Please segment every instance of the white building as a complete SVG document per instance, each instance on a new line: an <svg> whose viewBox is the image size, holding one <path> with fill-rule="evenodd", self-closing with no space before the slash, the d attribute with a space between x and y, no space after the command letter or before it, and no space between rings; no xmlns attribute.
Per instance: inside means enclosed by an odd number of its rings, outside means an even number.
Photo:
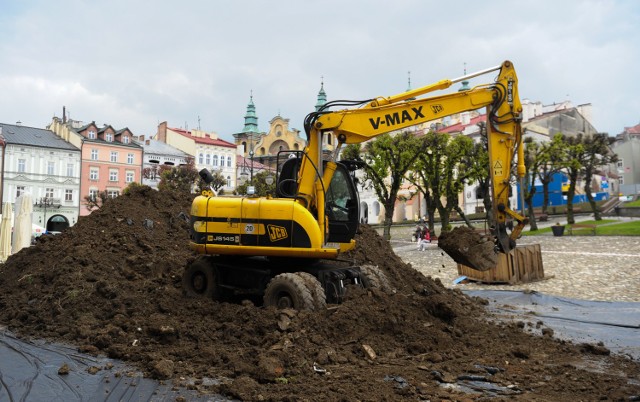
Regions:
<svg viewBox="0 0 640 402"><path fill-rule="evenodd" d="M232 192L235 187L237 145L221 139L214 133L208 133L201 130L189 130L168 127L167 122L163 122L159 124L157 132L154 139L172 146L193 157L195 162L195 166L198 171L206 167L210 171L219 171L226 179L226 183L223 188L225 193Z"/></svg>
<svg viewBox="0 0 640 402"><path fill-rule="evenodd" d="M160 173L161 167L170 167L187 165L190 159L193 159L193 157L170 145L163 142L151 139L146 139L142 136L136 141L143 149L143 157L142 184L157 189L161 178Z"/></svg>
<svg viewBox="0 0 640 402"><path fill-rule="evenodd" d="M79 211L80 199L80 180L81 150L47 130L18 125L0 124L0 137L2 152L0 164L2 185L0 187L2 202L10 202L14 204L17 197L24 193L31 194L34 204L32 222L44 227L50 231L61 231L76 223Z"/></svg>

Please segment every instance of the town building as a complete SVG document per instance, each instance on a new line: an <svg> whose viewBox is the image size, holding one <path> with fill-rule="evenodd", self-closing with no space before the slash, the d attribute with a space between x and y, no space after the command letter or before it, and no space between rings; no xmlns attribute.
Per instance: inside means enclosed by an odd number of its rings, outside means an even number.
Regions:
<svg viewBox="0 0 640 402"><path fill-rule="evenodd" d="M143 136L140 136L134 141L143 148L142 184L157 189L161 178L161 171L165 169L187 165L194 157L170 145L160 141L152 139L147 139Z"/></svg>
<svg viewBox="0 0 640 402"><path fill-rule="evenodd" d="M15 199L25 193L30 193L33 203L32 222L50 231L61 231L76 223L79 211L80 199L81 152L79 148L63 140L48 130L18 125L0 124L0 143L2 147L0 167L0 200L13 204L15 213Z"/></svg>
<svg viewBox="0 0 640 402"><path fill-rule="evenodd" d="M617 154L618 160L612 169L619 175L619 194L626 196L630 196L640 194L640 124L632 127L625 127L622 133L618 134L615 141L612 145L613 152Z"/></svg>
<svg viewBox="0 0 640 402"><path fill-rule="evenodd" d="M100 127L94 121L86 125L79 121L67 120L65 115L62 119L55 116L48 128L58 136L81 150L81 161L80 207L79 216L89 215L95 207L89 200L97 200L100 193L106 192L109 197L113 198L119 196L130 183L141 183L142 159L142 147L137 144L131 131L127 128L117 130L110 125L106 124Z"/></svg>
<svg viewBox="0 0 640 402"><path fill-rule="evenodd" d="M216 133L208 133L199 129L194 129L190 130L179 128L170 128L166 121L159 124L154 139L158 141L169 145L183 152L188 155L193 156L196 169L199 171L205 168L211 171L219 171L226 180L226 184L222 188L225 193L234 191L236 184L236 155L238 150L236 145L227 141L220 139Z"/></svg>
<svg viewBox="0 0 640 402"><path fill-rule="evenodd" d="M299 137L300 131L289 127L289 120L278 115L269 121L269 132L263 132L259 131L255 105L253 101L253 95L251 95L244 119L244 126L241 132L233 134L235 143L238 147L240 155L244 158L239 161L246 165L247 160L254 165L254 171L256 162L267 167L267 169L275 170L279 164L283 163L289 155L288 151L302 151L306 145L306 141Z"/></svg>

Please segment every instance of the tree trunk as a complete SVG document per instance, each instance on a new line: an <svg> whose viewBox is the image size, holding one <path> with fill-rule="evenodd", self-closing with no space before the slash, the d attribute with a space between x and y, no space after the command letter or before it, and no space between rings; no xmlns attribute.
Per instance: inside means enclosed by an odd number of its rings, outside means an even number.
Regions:
<svg viewBox="0 0 640 402"><path fill-rule="evenodd" d="M543 187L543 200L542 211L540 211L544 214L547 214L548 210L549 200L549 181L547 180L542 181Z"/></svg>
<svg viewBox="0 0 640 402"><path fill-rule="evenodd" d="M567 220L568 224L575 224L575 220L573 210L573 198L575 194L576 178L571 177L570 179L570 183L567 195Z"/></svg>
<svg viewBox="0 0 640 402"><path fill-rule="evenodd" d="M460 216L468 227L472 227L472 225L468 218L459 205L455 205L454 209Z"/></svg>
<svg viewBox="0 0 640 402"><path fill-rule="evenodd" d="M383 238L387 240L391 240L390 229L393 222L393 214L394 212L393 205L394 204L390 205L385 204L385 213L383 227Z"/></svg>
<svg viewBox="0 0 640 402"><path fill-rule="evenodd" d="M530 230L532 231L536 231L538 230L537 223L535 217L535 212L532 204L533 196L533 195L530 196L524 199L527 206L527 214L529 218L529 222Z"/></svg>
<svg viewBox="0 0 640 402"><path fill-rule="evenodd" d="M591 175L590 175L585 178L585 186L584 188L586 196L588 200L593 213L594 213L594 218L597 222L598 221L602 220L602 218L595 201L592 195L591 182Z"/></svg>

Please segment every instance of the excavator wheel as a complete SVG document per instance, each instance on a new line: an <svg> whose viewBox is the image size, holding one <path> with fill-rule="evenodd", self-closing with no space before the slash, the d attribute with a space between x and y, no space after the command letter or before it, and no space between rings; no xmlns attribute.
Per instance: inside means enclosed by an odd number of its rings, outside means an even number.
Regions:
<svg viewBox="0 0 640 402"><path fill-rule="evenodd" d="M297 272L296 274L303 279L313 298L314 302L314 310L322 310L326 308L326 295L324 290L319 280L311 274L304 272Z"/></svg>
<svg viewBox="0 0 640 402"><path fill-rule="evenodd" d="M188 297L203 297L218 300L220 297L220 293L213 264L208 256L202 256L198 258L189 266L185 270L182 277L182 282L183 288Z"/></svg>
<svg viewBox="0 0 640 402"><path fill-rule="evenodd" d="M391 293L393 289L386 275L376 266L368 265L364 265L359 268L362 274L361 278L363 284L365 288L378 288L384 292Z"/></svg>
<svg viewBox="0 0 640 402"><path fill-rule="evenodd" d="M314 310L316 305L315 299L304 278L296 273L284 273L276 276L270 281L266 288L264 296L264 307L275 307L278 309L284 309L289 308L299 310Z"/></svg>

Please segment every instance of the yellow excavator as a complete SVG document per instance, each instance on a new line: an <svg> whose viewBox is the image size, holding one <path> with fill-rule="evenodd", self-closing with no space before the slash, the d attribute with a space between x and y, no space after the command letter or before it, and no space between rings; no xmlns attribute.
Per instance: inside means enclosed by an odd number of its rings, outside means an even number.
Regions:
<svg viewBox="0 0 640 402"><path fill-rule="evenodd" d="M347 285L388 287L388 281L383 272L371 265L335 264L341 254L354 248L360 219L360 202L353 176L354 164L338 160L341 147L345 144L361 143L380 135L462 112L486 108L488 147L492 187L493 219L493 251L506 253L515 247L515 242L527 221L509 206L512 164L517 153L517 175L522 178L525 172L521 133L522 108L518 94L517 77L512 62L506 61L500 65L451 80L444 80L390 97L379 97L362 101L332 101L307 116L304 123L308 143L304 150L283 155L283 163L278 156L278 174L274 196L217 196L211 188L195 198L191 208L190 247L200 256L185 269L182 280L183 288L188 295L224 300L240 295L261 296L265 306L314 310L324 308L327 303L340 303ZM433 92L447 89L457 82L489 74L495 77L493 81L467 90L433 96ZM339 141L332 153L323 149L323 139L329 132ZM486 270L486 264L475 262L471 256L463 260L473 268ZM205 181L210 180L211 174L204 169L200 174ZM507 221L517 222L513 230L507 231ZM460 246L463 252L474 245ZM347 109L330 110L340 106Z"/></svg>

